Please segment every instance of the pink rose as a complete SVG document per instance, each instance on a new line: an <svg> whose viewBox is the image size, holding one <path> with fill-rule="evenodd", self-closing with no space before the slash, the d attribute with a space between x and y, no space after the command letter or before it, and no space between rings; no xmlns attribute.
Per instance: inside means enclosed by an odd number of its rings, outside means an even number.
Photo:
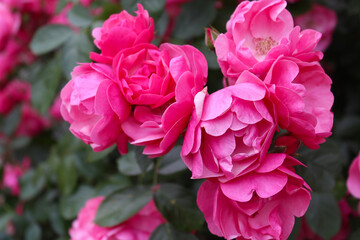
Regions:
<svg viewBox="0 0 360 240"><path fill-rule="evenodd" d="M92 147L96 151L102 151L116 142L121 153L126 153L126 138L123 133L121 127L121 122L126 119L130 112L130 106L125 100L118 87L114 82L114 74L112 68L105 64L93 63L87 63L76 67L71 74L72 78L62 90L60 95L62 100L61 109L61 113L64 119L70 123L70 131L76 136Z"/></svg>
<svg viewBox="0 0 360 240"><path fill-rule="evenodd" d="M355 158L351 164L347 181L347 187L350 193L351 194L355 197L359 199L360 199L360 153L359 151L359 155Z"/></svg>
<svg viewBox="0 0 360 240"><path fill-rule="evenodd" d="M127 101L133 105L133 114L121 125L124 131L131 139L130 143L137 145L145 146L144 153L153 157L160 156L166 153L173 147L181 133L184 131L188 123L194 104L194 98L195 94L202 90L206 83L207 75L207 67L206 60L200 51L189 45L181 46L170 44L162 44L159 49L152 45L148 44L142 44L122 51L114 58L113 67L116 71L118 83Z"/></svg>
<svg viewBox="0 0 360 240"><path fill-rule="evenodd" d="M50 123L48 119L40 115L36 110L31 107L29 103L24 103L21 109L21 117L19 125L16 131L16 135L19 136L25 136L32 137L38 134L42 131L49 127L50 127Z"/></svg>
<svg viewBox="0 0 360 240"><path fill-rule="evenodd" d="M149 43L153 40L154 32L154 23L152 18L150 18L148 13L140 3L138 6L137 16L133 16L124 10L118 14L111 15L110 18L105 21L102 27L95 28L92 33L95 39L94 42L97 47L101 50L101 54L91 53L90 55L93 60L98 62L111 63L114 56L120 51L141 43Z"/></svg>
<svg viewBox="0 0 360 240"><path fill-rule="evenodd" d="M76 220L73 222L72 227L69 232L71 240L121 240L148 240L151 234L160 224L164 223L164 220L156 208L152 199L143 209L129 219L122 223L113 227L102 227L97 225L93 222L95 218L97 210L104 198L101 196L99 197L93 198L87 201L85 205L80 211Z"/></svg>
<svg viewBox="0 0 360 240"><path fill-rule="evenodd" d="M0 27L1 25L0 32L0 50L1 52L7 43L9 37L15 35L19 29L21 23L21 19L19 14L12 13L11 9L6 5L4 3L0 2L0 17L1 15L0 22Z"/></svg>
<svg viewBox="0 0 360 240"><path fill-rule="evenodd" d="M31 97L31 87L30 83L22 81L16 80L12 80L6 85L4 89L0 91L0 114L7 115L17 104L25 101L26 102L30 101Z"/></svg>
<svg viewBox="0 0 360 240"><path fill-rule="evenodd" d="M252 83L242 83L222 89L209 95L204 92L198 93L195 98L195 107L185 137L181 155L185 163L192 172L192 178L200 178L221 177L220 181L228 180L251 171L258 166L259 161L268 150L271 143L276 126L272 116L269 111L265 101L266 90L263 86ZM248 78L252 77L251 73L245 72L241 77Z"/></svg>
<svg viewBox="0 0 360 240"><path fill-rule="evenodd" d="M231 85L235 83L237 79L244 70L250 70L254 67L261 68L263 63L269 64L282 55L295 57L305 61L319 61L322 57L322 53L313 51L321 36L318 32L311 30L300 31L299 27L294 28L292 15L285 9L286 5L286 0L260 0L258 1L245 1L240 4L232 15L226 26L228 32L219 35L215 42L215 48L219 64L224 75L228 82L226 85Z"/></svg>
<svg viewBox="0 0 360 240"><path fill-rule="evenodd" d="M26 157L22 161L21 165L12 165L7 163L4 165L4 169L2 187L5 187L10 189L12 195L17 196L20 194L20 190L19 178L24 175L26 171L30 168L30 158Z"/></svg>
<svg viewBox="0 0 360 240"><path fill-rule="evenodd" d="M326 74L318 62L303 62L296 58L290 57L279 57L273 64L264 68L260 71L253 70L261 79L254 76L251 80L259 83L262 82L269 89L271 101L273 102L279 126L289 132L295 137L302 141L308 147L312 149L318 148L321 143L325 142L325 138L330 136L333 123L333 115L331 109L334 99L331 89L332 80ZM236 83L246 82L250 79L240 77Z"/></svg>
<svg viewBox="0 0 360 240"><path fill-rule="evenodd" d="M57 96L54 101L52 105L49 110L50 115L54 120L58 120L58 121L63 119L61 115L61 100L60 96Z"/></svg>
<svg viewBox="0 0 360 240"><path fill-rule="evenodd" d="M301 164L298 161L283 154L269 154L260 167L249 173L238 177L228 182L224 183L209 180L203 183L198 192L197 203L204 215L211 233L229 239L287 239L291 232L295 221L294 216L299 217L304 215L310 202L311 197L309 191L304 187L308 187L302 178L295 174L292 166Z"/></svg>
<svg viewBox="0 0 360 240"><path fill-rule="evenodd" d="M302 28L306 28L313 29L321 33L322 35L321 39L317 45L316 50L325 51L331 43L334 30L337 24L337 16L335 12L323 6L317 4L313 4L311 10L301 15L296 16L294 20L296 25L298 25Z"/></svg>
<svg viewBox="0 0 360 240"><path fill-rule="evenodd" d="M0 83L4 82L7 76L19 62L20 61L20 57L19 56L23 49L23 48L18 42L13 39L10 39L7 43L3 49L0 49L0 63L1 61L0 68Z"/></svg>

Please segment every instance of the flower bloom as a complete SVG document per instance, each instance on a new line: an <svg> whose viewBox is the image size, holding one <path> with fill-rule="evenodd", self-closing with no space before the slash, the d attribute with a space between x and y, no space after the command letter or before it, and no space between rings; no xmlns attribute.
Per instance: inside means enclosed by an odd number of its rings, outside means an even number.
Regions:
<svg viewBox="0 0 360 240"><path fill-rule="evenodd" d="M73 222L72 227L69 232L71 240L112 240L148 240L151 234L156 228L160 224L164 223L164 220L156 208L152 199L146 206L133 216L121 224L111 227L102 227L97 225L93 222L95 218L97 210L104 198L101 196L99 197L93 198L87 201L85 205L80 211L76 220Z"/></svg>
<svg viewBox="0 0 360 240"><path fill-rule="evenodd" d="M40 115L36 110L31 107L29 103L24 103L22 106L21 111L21 115L20 122L16 131L16 135L19 136L25 136L32 137L38 134L50 126L50 123L48 119Z"/></svg>
<svg viewBox="0 0 360 240"><path fill-rule="evenodd" d="M334 100L333 94L331 92L331 86L332 82L318 62L304 62L292 57L279 57L273 64L264 70L259 71L259 76L262 72L267 74L257 81L264 83L271 93L271 100L274 104L274 108L277 115L277 119L280 127L291 133L308 147L312 149L318 148L321 143L325 142L325 138L330 136L333 123L333 114L331 110ZM237 84L248 79L239 78Z"/></svg>
<svg viewBox="0 0 360 240"><path fill-rule="evenodd" d="M180 135L187 126L194 104L194 96L201 91L206 83L207 75L207 67L206 60L200 51L189 45L179 46L171 44L162 44L159 49L153 45L147 44L142 44L122 51L114 58L113 67L116 71L118 83L126 99L133 107L133 111L131 115L122 125L123 130L126 134L131 139L130 144L145 146L144 153L153 157L160 156L168 152L173 146Z"/></svg>
<svg viewBox="0 0 360 240"><path fill-rule="evenodd" d="M137 16L133 16L124 10L117 14L112 15L104 22L103 27L95 28L92 33L95 39L94 42L97 47L101 50L101 54L93 53L89 54L94 61L106 63L111 63L113 57L121 50L126 49L141 43L149 43L153 40L154 32L154 23L152 18L150 18L148 13L141 4L138 4L138 11L136 11Z"/></svg>
<svg viewBox="0 0 360 240"><path fill-rule="evenodd" d="M19 29L21 22L21 20L20 15L13 13L12 12L10 8L5 4L1 2L0 3L0 17L1 15L0 22L0 27L1 25L0 32L0 52L4 48L8 40L11 36L16 34Z"/></svg>
<svg viewBox="0 0 360 240"><path fill-rule="evenodd" d="M208 180L202 184L198 192L197 202L206 219L210 232L226 239L287 239L291 232L295 221L294 216L299 217L304 215L310 202L311 197L306 184L302 178L295 174L292 166L301 164L298 161L284 154L269 154L260 167L249 173L238 177L228 182L224 183L216 181Z"/></svg>
<svg viewBox="0 0 360 240"><path fill-rule="evenodd" d="M31 87L30 83L22 81L16 80L12 80L6 85L4 89L0 91L0 114L6 115L13 109L15 105L22 102L26 102L30 101L31 97Z"/></svg>
<svg viewBox="0 0 360 240"><path fill-rule="evenodd" d="M237 79L244 70L250 70L256 66L259 70L262 64L268 64L275 60L282 55L295 57L305 61L319 61L322 57L322 53L313 51L318 41L320 40L321 34L313 30L307 30L300 32L299 26L294 28L292 15L285 9L286 5L286 0L261 0L257 1L245 1L240 4L232 15L226 26L227 32L218 36L215 42L215 49L219 64L224 75L228 82L227 85L231 85L235 83Z"/></svg>
<svg viewBox="0 0 360 240"><path fill-rule="evenodd" d="M61 113L61 100L60 96L57 96L54 101L49 110L49 113L51 117L55 120L57 120L59 121L63 119Z"/></svg>
<svg viewBox="0 0 360 240"><path fill-rule="evenodd" d="M70 131L76 136L86 143L91 145L94 151L101 151L118 142L118 147L121 153L126 152L126 140L121 129L121 122L126 119L130 112L130 106L125 100L116 84L114 84L114 74L112 68L105 64L93 63L87 63L76 67L72 73L72 78L62 90L60 95L62 102L60 111L64 119L70 123ZM118 116L116 113L120 113Z"/></svg>
<svg viewBox="0 0 360 240"><path fill-rule="evenodd" d="M316 47L316 50L323 51L327 49L330 44L332 40L332 36L337 23L337 17L336 13L332 10L325 7L317 4L313 4L311 10L303 14L296 16L294 19L295 24L300 26L302 28L306 28L313 29L321 33L322 35L321 39Z"/></svg>
<svg viewBox="0 0 360 240"><path fill-rule="evenodd" d="M355 197L359 199L360 199L360 152L359 154L353 161L350 167L347 182L347 187L350 193Z"/></svg>
<svg viewBox="0 0 360 240"><path fill-rule="evenodd" d="M20 188L19 179L30 167L30 158L26 157L23 160L21 165L14 165L8 164L8 163L4 165L4 171L3 176L2 187L5 187L10 189L12 195L17 196L19 195L21 190Z"/></svg>
<svg viewBox="0 0 360 240"><path fill-rule="evenodd" d="M275 129L275 123L264 101L266 90L264 86L251 83L242 83L227 87L209 95L204 92L198 93L195 98L195 107L185 137L181 155L185 163L192 172L192 178L202 178L219 177L223 180L232 178L252 170L257 167L259 163L258 159L268 151ZM241 76L246 78L247 71Z"/></svg>

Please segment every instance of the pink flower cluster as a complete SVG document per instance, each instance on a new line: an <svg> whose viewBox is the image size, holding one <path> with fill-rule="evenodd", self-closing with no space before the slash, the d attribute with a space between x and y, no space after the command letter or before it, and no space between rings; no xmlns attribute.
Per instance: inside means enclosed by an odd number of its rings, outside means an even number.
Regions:
<svg viewBox="0 0 360 240"><path fill-rule="evenodd" d="M30 164L31 164L30 158L26 157L22 161L21 165L14 165L7 163L5 163L3 177L1 187L10 189L12 195L17 196L19 195L21 191L20 187L19 178L23 175L24 175L26 171L30 168Z"/></svg>
<svg viewBox="0 0 360 240"><path fill-rule="evenodd" d="M260 0L256 1L243 1L235 10L226 26L227 32L218 36L214 41L214 45L220 67L224 76L224 88L208 95L206 89L195 96L195 106L185 136L181 154L185 163L192 172L192 178L207 178L199 190L197 203L203 212L211 233L230 239L287 239L294 224L294 217L300 217L305 214L311 198L308 186L302 178L295 173L294 166L302 164L289 155L295 153L300 143L304 143L307 147L315 149L330 136L333 123L333 115L331 111L333 96L330 89L332 82L319 63L323 53L314 50L322 35L314 30L301 30L293 25L293 18L287 10L285 0ZM270 146L274 139L275 133L280 128L287 131L288 135L276 140L275 145L280 147L272 150L279 153L269 153Z"/></svg>
<svg viewBox="0 0 360 240"><path fill-rule="evenodd" d="M93 33L95 45L101 50L101 54L91 53L91 58L97 62L82 64L74 69L71 80L64 88L61 93L62 104L61 111L63 118L70 123L70 129L72 133L91 146L96 151L100 151L116 143L120 152L124 154L127 150L127 141L135 145L145 146L144 153L154 157L168 153L186 127L194 105L193 99L196 94L203 89L207 78L207 67L205 57L194 47L187 45L182 46L165 43L161 44L159 48L149 42L153 41L154 31L154 24L147 11L139 4L135 17L125 11L111 16L101 28L94 29Z"/></svg>
<svg viewBox="0 0 360 240"><path fill-rule="evenodd" d="M186 130L181 155L185 163L191 171L194 179L206 178L198 193L197 203L203 212L211 232L227 239L287 239L294 224L294 217L304 216L311 198L309 187L302 178L295 173L294 166L303 165L292 156L302 142L314 150L330 136L333 123L331 81L319 63L323 54L315 49L321 37L320 33L314 30L301 30L299 26L294 27L292 15L286 10L286 0L260 0L241 2L226 25L227 32L213 39L216 53L224 78L224 88L209 95L205 87L207 76L207 66L205 57L193 46L164 43L158 47L150 43L154 36L154 22L139 3L135 17L124 11L110 17L101 27L93 30L94 42L101 53L91 53L90 57L95 62L78 65L72 72L72 78L61 92L61 113L64 119L69 122L71 132L98 152L116 143L121 154L127 152L127 142L145 147L143 153L155 158L169 152L181 134ZM94 229L94 224L84 220L80 216L73 226L82 238ZM94 234L101 233L107 239L114 231L94 230ZM276 139L275 134L280 128L287 131L287 135ZM276 149L269 149L274 141ZM71 235L75 240L75 229Z"/></svg>
<svg viewBox="0 0 360 240"><path fill-rule="evenodd" d="M350 167L347 182L347 188L351 195L358 199L360 199L360 152L359 154L353 161ZM358 209L358 213L360 216L360 204L359 202Z"/></svg>
<svg viewBox="0 0 360 240"><path fill-rule="evenodd" d="M164 223L164 220L156 208L153 200L152 200L136 214L121 224L111 227L102 227L97 225L93 222L95 218L97 210L105 197L100 196L100 197L93 198L87 201L85 205L80 211L76 220L73 222L72 227L69 232L71 240L112 240L148 240L151 234L160 224Z"/></svg>

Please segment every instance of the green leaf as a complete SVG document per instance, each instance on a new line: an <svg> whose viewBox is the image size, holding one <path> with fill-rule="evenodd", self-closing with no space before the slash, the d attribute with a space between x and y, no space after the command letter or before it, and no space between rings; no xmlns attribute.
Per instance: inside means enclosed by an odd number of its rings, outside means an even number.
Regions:
<svg viewBox="0 0 360 240"><path fill-rule="evenodd" d="M199 36L204 34L204 28L210 25L216 16L215 0L195 0L188 3L184 4L183 8L180 14L177 19L174 29L173 36L179 39L188 40L194 37Z"/></svg>
<svg viewBox="0 0 360 240"><path fill-rule="evenodd" d="M5 135L9 136L15 132L18 126L21 119L21 109L22 108L18 107L14 109L6 116L1 124L2 126L2 131Z"/></svg>
<svg viewBox="0 0 360 240"><path fill-rule="evenodd" d="M78 174L76 166L76 162L77 156L75 155L70 155L61 160L57 171L57 181L62 195L66 196L72 193L76 186L77 181L78 177Z"/></svg>
<svg viewBox="0 0 360 240"><path fill-rule="evenodd" d="M91 149L92 150L88 151L88 156L87 154L86 161L89 162L93 162L98 161L103 159L108 155L115 149L115 145L113 146L108 148L100 152L95 152Z"/></svg>
<svg viewBox="0 0 360 240"><path fill-rule="evenodd" d="M11 148L14 150L23 148L29 144L31 140L29 137L19 137L15 139L11 142Z"/></svg>
<svg viewBox="0 0 360 240"><path fill-rule="evenodd" d="M72 72L74 67L79 63L89 62L89 52L93 51L93 45L86 34L82 33L80 33L72 36L66 43L62 49L61 61L62 67L63 72L68 79L72 78L71 77L70 73Z"/></svg>
<svg viewBox="0 0 360 240"><path fill-rule="evenodd" d="M107 178L106 181L100 183L96 188L96 195L108 196L109 195L120 190L128 187L131 186L131 182L129 178L127 176L120 174L115 174L117 175L110 176L108 180Z"/></svg>
<svg viewBox="0 0 360 240"><path fill-rule="evenodd" d="M64 25L50 24L45 26L41 27L36 31L34 36L30 44L30 48L32 52L36 55L39 55L47 53L57 48L67 41L73 34L73 30L71 28Z"/></svg>
<svg viewBox="0 0 360 240"><path fill-rule="evenodd" d="M50 223L52 227L53 230L59 235L66 235L67 231L65 224L65 222L62 217L61 217L59 212L58 205L57 204L53 204L51 207L49 215L50 219Z"/></svg>
<svg viewBox="0 0 360 240"><path fill-rule="evenodd" d="M162 214L176 229L181 230L187 231L196 230L200 229L204 224L204 220L202 212L198 208L196 202L196 196L191 192L179 185L167 183L165 184L161 184L159 189L156 192L154 198L157 207Z"/></svg>
<svg viewBox="0 0 360 240"><path fill-rule="evenodd" d="M57 88L59 84L61 77L61 70L58 58L55 57L43 65L42 69L38 73L33 84L32 88L32 92L37 94L32 94L32 104L41 114L45 114L47 112L53 101L57 92Z"/></svg>
<svg viewBox="0 0 360 240"><path fill-rule="evenodd" d="M73 219L77 216L78 212L84 205L87 200L95 196L95 192L94 189L88 186L80 186L78 190L73 194L67 197L62 198L59 205L60 209L60 213L63 218L67 220L69 220Z"/></svg>
<svg viewBox="0 0 360 240"><path fill-rule="evenodd" d="M150 166L152 167L152 164L154 159L149 158L148 156L142 153L144 148L145 147L135 147L134 151L135 153L135 157L136 161L139 166L141 171L143 174L148 171Z"/></svg>
<svg viewBox="0 0 360 240"><path fill-rule="evenodd" d="M25 240L41 240L41 229L38 224L34 223L32 223L26 228L25 235Z"/></svg>
<svg viewBox="0 0 360 240"><path fill-rule="evenodd" d="M88 9L81 5L74 5L69 11L67 15L68 18L70 22L74 25L78 27L85 27L89 26L92 22L92 18L93 19Z"/></svg>
<svg viewBox="0 0 360 240"><path fill-rule="evenodd" d="M360 238L360 229L357 230L351 234L350 239L351 240L359 240Z"/></svg>
<svg viewBox="0 0 360 240"><path fill-rule="evenodd" d="M140 210L147 204L149 203L152 197L152 193L149 187L141 186L135 186L137 187L128 188L121 191L113 194L106 198L101 204L99 208L95 219L95 223L101 226L108 227L114 226L121 223L125 221L134 215Z"/></svg>
<svg viewBox="0 0 360 240"><path fill-rule="evenodd" d="M304 149L300 150L301 158L305 163L309 167L300 169L303 173L301 174L314 191L331 191L335 186L335 180L341 170L344 163L344 158L340 149L334 141L329 140L325 143L320 145L320 148L316 150Z"/></svg>
<svg viewBox="0 0 360 240"><path fill-rule="evenodd" d="M197 240L197 239L194 235L189 233L181 232L177 230L171 225L168 222L157 227L150 237L150 239L148 240L185 240L183 239L190 240Z"/></svg>
<svg viewBox="0 0 360 240"><path fill-rule="evenodd" d="M46 176L42 168L38 167L35 171L35 169L31 169L27 172L20 178L21 190L20 198L23 200L29 200L33 198L40 193L45 186L46 182Z"/></svg>
<svg viewBox="0 0 360 240"><path fill-rule="evenodd" d="M143 5L144 9L145 9L150 13L148 14L153 15L163 10L165 6L165 0L122 0L121 3L124 9L128 11L130 14L134 14L134 10L135 12L137 9L137 4L139 3Z"/></svg>
<svg viewBox="0 0 360 240"><path fill-rule="evenodd" d="M329 239L335 235L340 229L341 223L341 216L339 208L335 198L331 193L322 193L312 192L312 199L308 210L305 216L309 226L314 232L325 239Z"/></svg>
<svg viewBox="0 0 360 240"><path fill-rule="evenodd" d="M139 175L141 172L141 170L139 166L136 161L135 153L134 151L130 151L130 152L125 155L124 155L117 159L117 162L118 170L122 173L127 176L132 176Z"/></svg>
<svg viewBox="0 0 360 240"><path fill-rule="evenodd" d="M158 169L159 174L164 175L170 175L183 170L187 169L186 165L183 162L180 156L181 148L181 146L175 146L169 153L164 156L159 166L159 171Z"/></svg>

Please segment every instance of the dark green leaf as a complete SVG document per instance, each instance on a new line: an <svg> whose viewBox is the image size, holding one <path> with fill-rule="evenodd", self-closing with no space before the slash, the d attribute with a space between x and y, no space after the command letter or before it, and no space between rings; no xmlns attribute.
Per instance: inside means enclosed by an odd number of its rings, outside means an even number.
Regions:
<svg viewBox="0 0 360 240"><path fill-rule="evenodd" d="M138 175L141 173L141 170L136 160L135 153L134 151L130 151L128 154L124 155L117 160L117 164L119 171L125 175L129 176L133 176Z"/></svg>
<svg viewBox="0 0 360 240"><path fill-rule="evenodd" d="M2 131L4 133L8 136L14 133L18 126L21 118L21 109L22 108L18 107L14 109L4 118L4 119L1 125Z"/></svg>
<svg viewBox="0 0 360 240"><path fill-rule="evenodd" d="M135 186L137 187L128 188L119 192L113 194L106 198L101 204L97 212L95 220L96 224L106 227L110 227L119 224L133 216L147 204L149 203L152 197L152 193L149 187L141 186Z"/></svg>
<svg viewBox="0 0 360 240"><path fill-rule="evenodd" d="M160 187L156 192L154 197L157 207L162 214L176 229L181 230L188 231L200 229L203 226L204 220L202 212L198 208L196 202L196 196L191 192L179 185L166 183L168 184L161 184Z"/></svg>
<svg viewBox="0 0 360 240"><path fill-rule="evenodd" d="M21 185L21 191L20 198L23 200L29 200L33 198L45 187L46 181L46 176L42 168L38 167L40 168L34 169L30 169L25 175L21 177L20 181Z"/></svg>
<svg viewBox="0 0 360 240"><path fill-rule="evenodd" d="M35 34L30 44L30 48L35 55L39 55L47 53L57 48L67 41L73 34L73 30L71 28L64 25L51 24L39 28L35 33Z"/></svg>
<svg viewBox="0 0 360 240"><path fill-rule="evenodd" d="M147 170L148 172L149 168L152 164L154 159L149 158L148 156L142 153L144 148L142 147L135 147L134 151L135 153L135 157L136 161L139 166L141 171L144 174Z"/></svg>
<svg viewBox="0 0 360 240"><path fill-rule="evenodd" d="M350 237L350 240L359 240L360 238L360 229L358 229L358 230L352 233Z"/></svg>
<svg viewBox="0 0 360 240"><path fill-rule="evenodd" d="M106 196L125 188L131 186L131 182L129 178L126 176L121 174L117 174L115 175L110 177L103 182L98 185L96 189L96 195Z"/></svg>
<svg viewBox="0 0 360 240"><path fill-rule="evenodd" d="M312 199L309 208L306 214L306 219L311 229L317 234L325 239L329 239L333 236L339 231L341 224L341 216L339 208L335 198L331 193L322 193L312 192Z"/></svg>
<svg viewBox="0 0 360 240"><path fill-rule="evenodd" d="M180 171L187 169L186 165L183 162L180 156L181 148L181 146L175 146L169 153L164 156L160 164L159 169L159 174L164 175L168 175L173 174Z"/></svg>
<svg viewBox="0 0 360 240"><path fill-rule="evenodd" d="M66 226L65 228L65 223L61 216L60 215L58 208L59 207L55 204L53 204L50 210L49 217L50 215L50 222L53 229L58 235L66 235L67 231Z"/></svg>
<svg viewBox="0 0 360 240"><path fill-rule="evenodd" d="M37 75L33 84L32 88L32 92L37 94L32 94L32 104L41 114L45 114L48 110L54 99L57 92L57 88L59 84L61 76L61 70L58 58L53 58L53 59L44 64L42 68Z"/></svg>
<svg viewBox="0 0 360 240"><path fill-rule="evenodd" d="M139 3L143 5L144 9L145 9L152 15L159 12L163 10L165 6L165 0L122 0L121 3L124 9L126 10L131 14L133 14L137 9L137 4Z"/></svg>
<svg viewBox="0 0 360 240"><path fill-rule="evenodd" d="M80 188L73 194L67 197L62 198L60 201L60 213L63 218L67 220L69 220L73 219L77 216L78 212L84 205L87 200L95 196L95 192L94 189L88 186L80 186Z"/></svg>
<svg viewBox="0 0 360 240"><path fill-rule="evenodd" d="M173 36L176 38L187 40L197 36L204 35L204 28L209 26L215 18L216 16L215 0L195 0L188 3L184 4L183 8L180 14L177 19L174 29Z"/></svg>
<svg viewBox="0 0 360 240"><path fill-rule="evenodd" d="M11 148L15 150L15 149L19 149L24 147L28 145L30 143L31 139L28 137L19 137L15 139L11 142Z"/></svg>
<svg viewBox="0 0 360 240"><path fill-rule="evenodd" d="M76 185L78 177L78 174L76 166L76 162L77 156L75 155L69 155L60 161L59 166L57 172L57 179L60 190L63 195L66 196L72 193Z"/></svg>
<svg viewBox="0 0 360 240"><path fill-rule="evenodd" d="M68 79L70 79L70 74L73 70L74 67L79 63L89 62L89 52L93 51L93 46L87 35L83 33L79 33L70 38L70 40L66 42L66 43L62 49L61 61L62 67L63 72Z"/></svg>
<svg viewBox="0 0 360 240"><path fill-rule="evenodd" d="M100 152L95 152L92 150L88 151L88 156L87 154L86 161L89 162L93 162L98 161L103 159L108 155L115 149L115 145L113 146L108 148Z"/></svg>
<svg viewBox="0 0 360 240"><path fill-rule="evenodd" d="M89 26L92 22L92 17L88 9L81 5L74 5L69 11L67 15L68 18L71 23L76 26L81 27L85 27Z"/></svg>
<svg viewBox="0 0 360 240"><path fill-rule="evenodd" d="M41 240L41 228L35 223L31 223L27 228L25 232L25 240Z"/></svg>
<svg viewBox="0 0 360 240"><path fill-rule="evenodd" d="M177 230L172 226L168 223L166 223L157 227L150 237L150 240L186 240L197 240L197 239L194 235L189 233L181 232Z"/></svg>

